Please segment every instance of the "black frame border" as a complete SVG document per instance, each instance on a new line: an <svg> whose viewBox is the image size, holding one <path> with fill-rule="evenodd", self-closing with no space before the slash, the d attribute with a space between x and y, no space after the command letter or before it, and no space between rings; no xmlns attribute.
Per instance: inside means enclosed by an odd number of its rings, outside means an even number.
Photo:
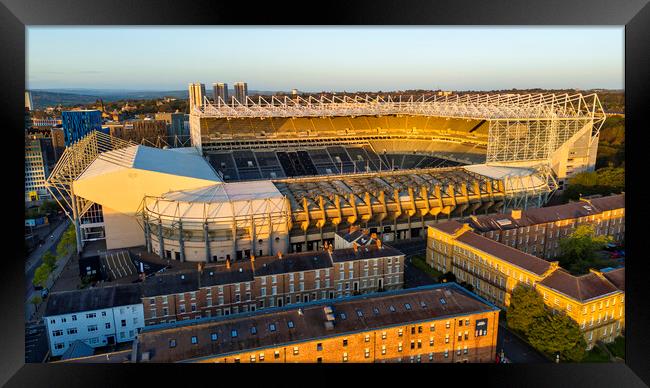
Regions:
<svg viewBox="0 0 650 388"><path fill-rule="evenodd" d="M452 0L435 2L413 1L407 4L388 0L316 3L219 3L202 0L190 2L174 2L170 0L104 0L90 3L76 0L0 0L0 97L0 117L5 127L3 158L10 166L4 170L12 183L2 193L7 199L4 206L11 211L2 238L8 243L0 283L4 318L0 322L4 345L0 354L0 383L10 386L75 386L80 385L109 386L133 384L139 376L149 383L185 382L199 377L218 384L230 379L246 384L259 382L274 385L302 384L319 385L347 384L354 380L361 382L404 383L417 377L433 384L450 377L450 383L525 386L644 386L650 383L649 359L650 339L646 332L649 327L648 288L642 281L650 266L642 255L642 221L648 218L648 209L643 203L643 181L645 162L642 158L644 112L650 100L650 9L646 0L613 1L609 0L486 1ZM500 365L485 364L441 365L386 365L381 367L364 365L318 365L322 371L312 371L312 367L304 365L284 365L281 374L245 373L246 365L229 366L234 370L196 369L182 373L177 365L118 365L24 364L23 280L22 223L23 214L20 206L13 206L23 200L24 177L18 165L24 156L20 145L24 141L18 128L23 126L23 107L20 103L25 89L25 63L26 26L33 25L271 25L302 25L308 23L314 25L563 25L625 25L625 93L627 137L626 199L628 206L626 229L628 240L627 284L626 323L626 364L536 364ZM594 50L608 50L594 42ZM108 50L106 55L120 55ZM268 366L256 365L263 371Z"/></svg>

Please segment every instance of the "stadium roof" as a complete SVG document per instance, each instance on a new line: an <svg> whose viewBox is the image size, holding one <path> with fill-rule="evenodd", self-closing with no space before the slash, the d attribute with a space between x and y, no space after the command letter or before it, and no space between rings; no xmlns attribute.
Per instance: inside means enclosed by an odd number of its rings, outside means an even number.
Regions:
<svg viewBox="0 0 650 388"><path fill-rule="evenodd" d="M489 165L485 164L479 164L461 167L467 170L490 178L504 181L506 193L511 193L533 191L548 191L548 183L535 169L518 167Z"/></svg>
<svg viewBox="0 0 650 388"><path fill-rule="evenodd" d="M286 206L284 196L271 181L254 181L248 182L222 183L190 190L185 190L168 192L157 197L146 197L144 206L147 211L165 218L182 218L188 220L214 219L250 216L254 215L265 216L286 212Z"/></svg>
<svg viewBox="0 0 650 388"><path fill-rule="evenodd" d="M287 97L255 98L247 97L245 101L237 101L233 104L227 104L220 98L213 104L205 97L203 105L196 106L190 114L202 117L224 118L243 117L318 117L380 115L393 115L398 114L492 120L497 119L589 119L604 116L604 112L596 94L585 95L576 94L467 94L440 97L435 96L416 98L412 96L395 98L387 97L354 96L312 97L304 98L297 96L291 98Z"/></svg>

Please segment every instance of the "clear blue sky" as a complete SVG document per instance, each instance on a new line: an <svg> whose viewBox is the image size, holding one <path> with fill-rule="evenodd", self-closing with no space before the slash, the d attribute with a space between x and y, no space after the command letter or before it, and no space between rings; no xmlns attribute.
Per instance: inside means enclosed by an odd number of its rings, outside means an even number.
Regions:
<svg viewBox="0 0 650 388"><path fill-rule="evenodd" d="M209 90L213 82L248 82L249 90L288 90L296 88L302 91L365 91L417 89L483 90L518 88L623 88L624 27L505 27L432 27L341 28L240 27L27 27L27 83L29 89L52 88L92 88L170 90L186 89L189 82L203 82Z"/></svg>

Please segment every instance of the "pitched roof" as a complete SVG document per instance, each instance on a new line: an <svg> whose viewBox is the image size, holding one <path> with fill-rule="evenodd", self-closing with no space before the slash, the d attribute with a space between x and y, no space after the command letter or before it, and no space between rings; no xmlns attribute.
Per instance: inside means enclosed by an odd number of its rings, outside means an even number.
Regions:
<svg viewBox="0 0 650 388"><path fill-rule="evenodd" d="M551 264L544 260L488 238L475 233L471 231L467 231L459 236L456 240L495 257L512 264L518 267L538 275L542 275L550 268Z"/></svg>
<svg viewBox="0 0 650 388"><path fill-rule="evenodd" d="M329 257L329 253L325 251L313 251L309 252L294 253L283 255L281 259L276 256L264 256L255 259L255 276L264 276L295 272L299 272L317 269L328 268L332 266L331 261Z"/></svg>
<svg viewBox="0 0 650 388"><path fill-rule="evenodd" d="M572 275L563 269L559 269L538 283L551 289L559 292L575 300L583 302L591 299L600 297L618 291L615 286L595 273L591 273L579 276Z"/></svg>
<svg viewBox="0 0 650 388"><path fill-rule="evenodd" d="M382 245L380 249L375 245L368 245L366 246L358 247L356 253L353 248L348 248L333 250L332 253L332 260L334 263L345 262L355 260L363 260L391 256L399 256L404 255L401 251L386 245Z"/></svg>
<svg viewBox="0 0 650 388"><path fill-rule="evenodd" d="M551 222L588 216L615 209L624 208L624 194L620 194L586 200L583 200L566 204L539 208L533 208L525 210L521 212L521 217L516 219L512 217L511 213L504 213L476 216L471 216L468 220L469 224L475 229L482 232L494 230L504 230Z"/></svg>
<svg viewBox="0 0 650 388"><path fill-rule="evenodd" d="M154 296L175 294L196 291L198 290L198 278L199 274L197 270L184 270L171 273L162 273L145 279L143 286L143 296L146 297Z"/></svg>
<svg viewBox="0 0 650 388"><path fill-rule="evenodd" d="M250 313L210 318L189 324L179 323L146 328L139 335L138 353L150 352L150 362L173 362L213 356L311 340L324 337L428 320L487 311L498 309L453 283L437 285L333 300L325 300ZM334 320L332 329L328 330L325 324L327 320L326 306L331 307ZM233 329L237 331L236 338L231 337ZM170 340L175 340L175 347L170 347ZM192 344L191 337L196 337L196 344ZM250 330L255 326L255 334ZM489 325L498 324L490 321ZM211 338L214 333L217 339Z"/></svg>
<svg viewBox="0 0 650 388"><path fill-rule="evenodd" d="M463 227L464 224L454 220L449 220L451 221L447 221L431 225L432 228L437 229L443 232L448 234L452 234L456 233L459 229Z"/></svg>
<svg viewBox="0 0 650 388"><path fill-rule="evenodd" d="M59 292L54 292L49 295L45 311L44 316L53 316L72 313L96 310L141 303L141 288L140 284L127 284L123 285Z"/></svg>
<svg viewBox="0 0 650 388"><path fill-rule="evenodd" d="M625 291L625 267L620 268L616 269L603 273L604 277L620 290Z"/></svg>

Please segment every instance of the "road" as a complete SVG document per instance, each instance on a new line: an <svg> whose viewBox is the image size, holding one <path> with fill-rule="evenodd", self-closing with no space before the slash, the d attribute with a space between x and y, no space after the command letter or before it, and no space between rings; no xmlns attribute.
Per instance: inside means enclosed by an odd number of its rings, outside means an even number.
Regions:
<svg viewBox="0 0 650 388"><path fill-rule="evenodd" d="M38 324L36 325L32 325L26 326L25 341L25 363L42 363L48 351L48 342L45 333L45 324Z"/></svg>
<svg viewBox="0 0 650 388"><path fill-rule="evenodd" d="M36 248L28 257L25 264L25 297L27 301L31 298L32 293L35 291L33 287L32 281L36 268L42 264L42 255L48 250L54 254L56 254L56 246L62 235L69 225L67 217L66 219L58 224L51 233L45 236L43 245ZM54 239L49 238L50 235L54 235Z"/></svg>
<svg viewBox="0 0 650 388"><path fill-rule="evenodd" d="M549 363L550 361L531 346L510 332L505 326L505 321L500 318L497 342L497 355L503 349L505 356L513 363ZM506 313L502 312L499 314L502 315Z"/></svg>

